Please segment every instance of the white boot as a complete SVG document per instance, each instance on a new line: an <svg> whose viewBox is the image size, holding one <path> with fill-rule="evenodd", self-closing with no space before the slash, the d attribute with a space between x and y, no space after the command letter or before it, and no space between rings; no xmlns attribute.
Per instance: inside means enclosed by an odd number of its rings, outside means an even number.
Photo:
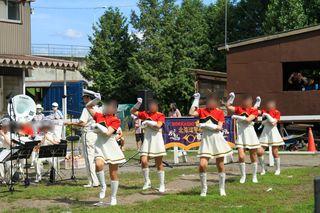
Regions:
<svg viewBox="0 0 320 213"><path fill-rule="evenodd" d="M163 171L158 171L158 175L160 184L159 187L159 191L160 193L164 193L165 191L165 172Z"/></svg>
<svg viewBox="0 0 320 213"><path fill-rule="evenodd" d="M258 165L257 162L253 162L255 163L252 163L253 169L253 173L252 182L254 183L258 183L257 174Z"/></svg>
<svg viewBox="0 0 320 213"><path fill-rule="evenodd" d="M117 197L116 199L119 183L119 181L111 181L111 200L110 205L112 206L117 205Z"/></svg>
<svg viewBox="0 0 320 213"><path fill-rule="evenodd" d="M199 174L200 178L201 186L201 192L200 196L205 197L207 193L207 174L204 172Z"/></svg>
<svg viewBox="0 0 320 213"><path fill-rule="evenodd" d="M105 174L103 169L102 171L96 172L98 180L99 180L101 188L101 190L99 194L99 198L102 199L106 198L105 197L106 187L105 178Z"/></svg>
<svg viewBox="0 0 320 213"><path fill-rule="evenodd" d="M280 158L274 158L275 162L276 169L275 174L276 175L280 175Z"/></svg>
<svg viewBox="0 0 320 213"><path fill-rule="evenodd" d="M219 178L219 186L220 196L226 196L225 188L225 184L226 174L224 173L220 173L218 174Z"/></svg>
<svg viewBox="0 0 320 213"><path fill-rule="evenodd" d="M142 170L144 178L144 185L142 189L145 190L150 189L151 187L151 182L149 176L149 168L146 168L142 169Z"/></svg>
<svg viewBox="0 0 320 213"><path fill-rule="evenodd" d="M243 183L241 184L245 183L246 179L246 165L244 162L239 164L241 177L240 179L240 183Z"/></svg>
<svg viewBox="0 0 320 213"><path fill-rule="evenodd" d="M265 169L264 156L260 156L262 157L258 157L259 163L261 167L261 175L265 175L266 172Z"/></svg>

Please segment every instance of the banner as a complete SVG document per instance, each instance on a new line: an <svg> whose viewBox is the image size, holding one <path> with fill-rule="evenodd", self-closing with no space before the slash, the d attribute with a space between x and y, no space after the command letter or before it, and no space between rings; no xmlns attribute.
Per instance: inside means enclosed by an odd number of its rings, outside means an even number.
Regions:
<svg viewBox="0 0 320 213"><path fill-rule="evenodd" d="M183 117L179 118L166 118L163 134L165 144L166 148L170 148L176 146L177 146L185 150L188 150L192 148L200 146L201 138L201 130L198 126L199 120L198 118L188 117ZM223 128L223 133L226 140L230 142L234 143L234 123L230 116L227 116Z"/></svg>

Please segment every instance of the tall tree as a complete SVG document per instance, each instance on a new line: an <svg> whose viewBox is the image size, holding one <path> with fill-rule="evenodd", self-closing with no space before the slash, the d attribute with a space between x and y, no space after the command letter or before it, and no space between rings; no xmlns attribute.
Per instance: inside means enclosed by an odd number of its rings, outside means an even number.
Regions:
<svg viewBox="0 0 320 213"><path fill-rule="evenodd" d="M305 12L308 18L308 25L320 24L320 0L304 0L304 4Z"/></svg>
<svg viewBox="0 0 320 213"><path fill-rule="evenodd" d="M265 18L265 14L268 6L269 0L241 0L236 4L233 13L234 11L234 16L236 20L236 22L233 31L234 37L236 40L240 40L249 38L261 35L264 33L263 30L263 22Z"/></svg>
<svg viewBox="0 0 320 213"><path fill-rule="evenodd" d="M115 98L121 102L126 102L133 101L135 96L136 85L140 80L136 78L131 78L134 74L132 70L129 71L128 60L136 50L135 38L131 37L128 31L128 24L126 19L118 9L108 8L100 18L97 24L93 28L94 32L92 37L89 38L92 46L86 60L86 66L82 71L83 75L89 80L94 80L93 89L100 91L105 99L111 98Z"/></svg>
<svg viewBox="0 0 320 213"><path fill-rule="evenodd" d="M172 94L175 90L180 90L180 88L174 86L174 79L177 77L173 71L172 67L173 67L174 54L173 49L173 38L175 29L175 25L178 7L175 4L175 0L140 0L138 4L140 10L140 14L132 13L132 24L136 30L143 34L143 37L140 41L139 51L130 59L130 66L132 70L136 70L142 79L140 86L146 88L151 89L153 92L155 97L159 99L161 104L164 106L166 105L175 98Z"/></svg>
<svg viewBox="0 0 320 213"><path fill-rule="evenodd" d="M293 0L287 1L271 0L269 4L267 9L266 16L263 26L266 33L273 33L282 31L286 30L290 30L303 27L307 25L308 19L305 13L303 0Z"/></svg>
<svg viewBox="0 0 320 213"><path fill-rule="evenodd" d="M225 36L224 31L225 33L225 6L226 0L217 0L216 2L209 5L206 12L206 18L208 26L208 30L209 46L211 51L212 59L207 61L208 65L211 70L224 71L226 70L226 62L225 53L217 50L217 46L224 43ZM234 5L229 1L227 1L228 14L227 18L228 22L228 32L227 34L228 42L232 41L237 40L237 35L233 33L233 29L235 29L235 24L236 24L234 16Z"/></svg>

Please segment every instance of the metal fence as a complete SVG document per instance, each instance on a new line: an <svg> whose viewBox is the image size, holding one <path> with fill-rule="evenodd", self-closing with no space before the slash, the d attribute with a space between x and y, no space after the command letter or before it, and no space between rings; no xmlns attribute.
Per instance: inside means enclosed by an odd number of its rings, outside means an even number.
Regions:
<svg viewBox="0 0 320 213"><path fill-rule="evenodd" d="M85 57L89 52L90 48L89 46L71 45L51 44L32 44L32 55L46 56L63 57Z"/></svg>

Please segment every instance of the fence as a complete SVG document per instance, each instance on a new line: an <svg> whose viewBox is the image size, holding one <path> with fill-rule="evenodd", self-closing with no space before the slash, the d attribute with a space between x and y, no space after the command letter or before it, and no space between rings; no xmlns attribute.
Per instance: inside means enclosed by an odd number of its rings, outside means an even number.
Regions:
<svg viewBox="0 0 320 213"><path fill-rule="evenodd" d="M32 55L45 56L64 57L75 57L82 58L86 56L89 52L90 51L90 47L89 46L71 45L51 44L32 44Z"/></svg>

